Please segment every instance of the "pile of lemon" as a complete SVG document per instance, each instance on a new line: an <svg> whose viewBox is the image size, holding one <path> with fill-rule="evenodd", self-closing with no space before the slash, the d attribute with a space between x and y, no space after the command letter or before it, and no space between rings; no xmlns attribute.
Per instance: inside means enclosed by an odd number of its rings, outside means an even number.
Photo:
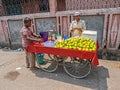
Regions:
<svg viewBox="0 0 120 90"><path fill-rule="evenodd" d="M96 49L96 43L92 40L88 38L78 37L80 38L70 38L66 40L62 40L61 42L57 42L55 43L55 47L62 48L73 49L77 50L90 51L95 51Z"/></svg>

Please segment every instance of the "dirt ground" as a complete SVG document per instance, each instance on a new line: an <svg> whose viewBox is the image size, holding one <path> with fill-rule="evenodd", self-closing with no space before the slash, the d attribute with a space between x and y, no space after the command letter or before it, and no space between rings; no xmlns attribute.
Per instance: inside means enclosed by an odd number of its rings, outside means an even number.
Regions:
<svg viewBox="0 0 120 90"><path fill-rule="evenodd" d="M89 76L83 79L77 79L69 77L64 71L62 66L59 67L56 72L52 73L48 73L43 71L40 69L35 71L31 71L31 70L25 67L25 57L24 52L8 51L2 51L0 48L0 90L120 90L120 84L119 86L120 80L120 61L104 60L99 60L100 64L98 67L94 68L93 69Z"/></svg>

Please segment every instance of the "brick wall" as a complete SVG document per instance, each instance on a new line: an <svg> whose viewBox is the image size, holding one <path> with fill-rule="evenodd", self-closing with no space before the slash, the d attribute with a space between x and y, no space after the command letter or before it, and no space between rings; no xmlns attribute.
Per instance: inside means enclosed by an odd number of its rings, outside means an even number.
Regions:
<svg viewBox="0 0 120 90"><path fill-rule="evenodd" d="M35 13L40 13L39 2L36 0L31 1L33 2L23 3L22 6L22 14ZM33 7L34 7L34 8L33 9Z"/></svg>
<svg viewBox="0 0 120 90"><path fill-rule="evenodd" d="M0 0L0 16L7 14L6 13L6 12L3 7L2 2L2 0Z"/></svg>
<svg viewBox="0 0 120 90"><path fill-rule="evenodd" d="M66 7L65 0L57 0L57 11L61 11L65 10Z"/></svg>
<svg viewBox="0 0 120 90"><path fill-rule="evenodd" d="M50 7L50 12L51 16L55 16L56 11L57 7L57 3L56 0L49 0L49 7L50 5L49 9Z"/></svg>
<svg viewBox="0 0 120 90"><path fill-rule="evenodd" d="M107 8L111 8L120 7L120 0L57 0L58 4L58 9L59 11L70 10L77 10L92 9L96 9Z"/></svg>

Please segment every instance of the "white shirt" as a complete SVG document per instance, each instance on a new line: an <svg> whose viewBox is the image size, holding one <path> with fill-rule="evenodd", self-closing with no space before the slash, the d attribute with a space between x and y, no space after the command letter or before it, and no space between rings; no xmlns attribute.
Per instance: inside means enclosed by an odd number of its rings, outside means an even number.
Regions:
<svg viewBox="0 0 120 90"><path fill-rule="evenodd" d="M70 33L72 29L77 28L81 28L83 32L85 30L86 30L86 28L85 21L83 20L81 20L78 22L75 20L71 22L69 30L70 30ZM76 29L77 30L75 30L71 33L72 35L72 37L77 36L81 36L81 34L82 32L81 32Z"/></svg>

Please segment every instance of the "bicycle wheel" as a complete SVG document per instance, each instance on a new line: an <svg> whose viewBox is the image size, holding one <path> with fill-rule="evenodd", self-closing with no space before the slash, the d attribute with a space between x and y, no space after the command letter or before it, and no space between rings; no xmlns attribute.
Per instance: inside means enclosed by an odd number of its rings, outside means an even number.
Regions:
<svg viewBox="0 0 120 90"><path fill-rule="evenodd" d="M66 73L72 77L75 78L84 78L90 74L92 67L91 62L89 60L76 58L72 58L68 60L65 60L63 63L63 67Z"/></svg>
<svg viewBox="0 0 120 90"><path fill-rule="evenodd" d="M54 72L58 67L58 61L56 59L52 58L50 58L46 53L44 56L43 63L41 64L38 63L38 65L43 71L50 72ZM51 56L52 56L52 55L51 54Z"/></svg>

